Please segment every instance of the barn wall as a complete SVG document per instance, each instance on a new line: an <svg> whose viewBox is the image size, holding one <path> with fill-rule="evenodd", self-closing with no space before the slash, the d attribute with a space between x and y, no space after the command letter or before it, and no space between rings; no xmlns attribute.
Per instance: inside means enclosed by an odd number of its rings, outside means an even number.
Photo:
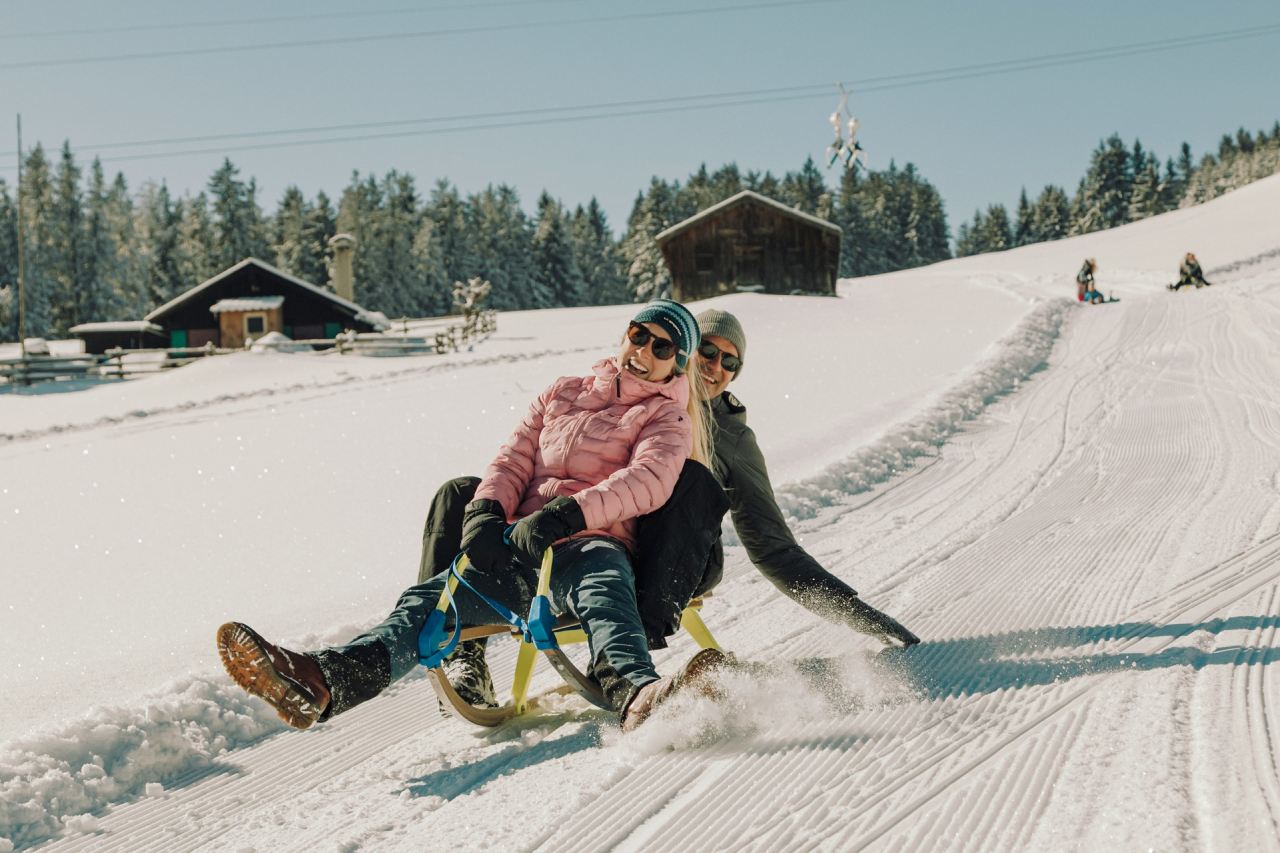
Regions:
<svg viewBox="0 0 1280 853"><path fill-rule="evenodd" d="M796 292L833 295L839 260L839 236L771 207L748 199L689 227L666 241L661 248L673 278L673 297L691 301L741 289L761 289L766 292L786 294Z"/></svg>

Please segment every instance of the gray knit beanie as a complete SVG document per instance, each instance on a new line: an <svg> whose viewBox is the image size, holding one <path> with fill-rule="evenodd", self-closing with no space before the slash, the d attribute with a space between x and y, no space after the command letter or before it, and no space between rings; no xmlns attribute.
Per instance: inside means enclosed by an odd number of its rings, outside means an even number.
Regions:
<svg viewBox="0 0 1280 853"><path fill-rule="evenodd" d="M740 377L742 371L745 367L745 355L746 343L745 334L737 318L730 313L722 310L712 308L703 311L697 317L698 326L701 334L721 337L731 342L737 348L742 364L734 377Z"/></svg>

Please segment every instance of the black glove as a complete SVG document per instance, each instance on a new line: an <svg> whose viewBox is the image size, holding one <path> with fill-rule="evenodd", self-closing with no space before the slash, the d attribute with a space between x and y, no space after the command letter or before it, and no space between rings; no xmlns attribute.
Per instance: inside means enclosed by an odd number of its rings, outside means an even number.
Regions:
<svg viewBox="0 0 1280 853"><path fill-rule="evenodd" d="M559 497L552 500L541 509L517 522L510 534L511 551L519 563L535 570L540 568L543 554L553 543L586 529L586 520L579 505L572 497Z"/></svg>
<svg viewBox="0 0 1280 853"><path fill-rule="evenodd" d="M492 571L505 568L510 564L512 552L504 541L504 533L507 526L505 511L499 502L485 499L477 499L467 505L463 518L461 548L475 567L482 571Z"/></svg>

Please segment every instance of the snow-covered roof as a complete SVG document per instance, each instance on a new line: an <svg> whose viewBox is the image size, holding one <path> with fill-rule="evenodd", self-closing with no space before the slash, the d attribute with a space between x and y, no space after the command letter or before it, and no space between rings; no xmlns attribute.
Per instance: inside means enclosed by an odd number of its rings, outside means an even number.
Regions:
<svg viewBox="0 0 1280 853"><path fill-rule="evenodd" d="M355 315L366 310L361 306L320 288L306 281L291 275L255 257L249 257L221 272L195 287L183 293L146 315L145 319L152 320L162 316L181 304L193 298L222 280L248 266L252 265L290 282L319 296Z"/></svg>
<svg viewBox="0 0 1280 853"><path fill-rule="evenodd" d="M79 324L70 328L69 332L73 334L94 333L110 333L149 332L157 334L163 334L163 329L157 324L144 320L132 320L130 321L114 321L90 322Z"/></svg>
<svg viewBox="0 0 1280 853"><path fill-rule="evenodd" d="M754 201L773 208L793 218L799 219L820 228L838 234L844 233L839 226L822 218L806 213L750 190L745 190L706 209L693 216L662 231L654 237L657 242L662 243L692 226L732 206L748 200Z"/></svg>
<svg viewBox="0 0 1280 853"><path fill-rule="evenodd" d="M283 296L276 295L272 296L257 296L228 298L220 300L210 307L210 311L215 314L226 312L262 311L280 308L285 300Z"/></svg>

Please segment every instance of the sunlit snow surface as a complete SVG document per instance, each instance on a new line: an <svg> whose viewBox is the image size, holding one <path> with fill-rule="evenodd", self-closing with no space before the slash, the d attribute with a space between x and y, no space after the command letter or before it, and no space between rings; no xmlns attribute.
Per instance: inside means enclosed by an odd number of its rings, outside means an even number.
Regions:
<svg viewBox="0 0 1280 853"><path fill-rule="evenodd" d="M724 702L685 697L626 737L611 717L569 697L518 724L483 732L439 716L425 679L414 673L382 697L307 733L293 733L221 675L212 641L215 626L233 617L300 649L343 640L380 616L416 575L423 511L440 480L481 469L540 388L611 351L633 306L502 314L498 332L465 354L388 359L245 352L129 383L0 395L0 850L55 839L48 849L429 849L445 836L458 849L1278 849L1280 719L1275 647L1280 600L1280 181L1277 177L1200 206L1104 233L841 284L839 299L737 295L707 302L739 314L750 337L746 370L733 389L745 403L798 536L821 562L929 641L913 653L877 655L876 643L819 620L777 593L731 546L726 580L704 614L721 643L769 672L726 676ZM1083 257L1097 257L1099 286L1123 301L1100 308L1075 305L1072 278ZM1163 289L1187 249L1201 257L1214 287L1171 294ZM498 680L509 678L514 647L504 640L490 650ZM656 659L666 671L692 651L684 640Z"/></svg>

